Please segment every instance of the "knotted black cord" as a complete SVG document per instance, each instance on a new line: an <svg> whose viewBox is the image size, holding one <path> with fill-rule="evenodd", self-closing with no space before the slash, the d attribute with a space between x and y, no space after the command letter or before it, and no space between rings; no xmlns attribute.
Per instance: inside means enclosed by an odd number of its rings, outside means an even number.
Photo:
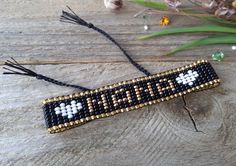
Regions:
<svg viewBox="0 0 236 166"><path fill-rule="evenodd" d="M26 68L20 64L13 58L11 58L12 60L13 61L7 60L4 65L8 67L4 67L2 68L8 71L2 73L5 74L12 74L25 76L34 77L40 80L44 80L44 81L48 82L61 86L76 88L82 90L82 91L89 90L88 88L77 85L69 84L62 82L59 81L43 75L39 74L38 74L35 72ZM14 69L16 70L11 70Z"/></svg>
<svg viewBox="0 0 236 166"><path fill-rule="evenodd" d="M68 8L72 13L67 13L69 12L62 11L62 14L59 21L64 22L85 26L94 30L98 32L114 43L124 54L132 65L134 65L138 70L142 72L146 75L148 76L152 74L149 72L140 65L133 60L129 55L116 41L116 40L111 37L111 36L101 29L94 26L93 24L89 23L88 23L79 17L67 6ZM90 89L79 85L68 84L51 78L37 73L31 70L24 67L15 60L16 59L11 58L12 60L13 61L7 60L4 65L8 67L2 67L8 72L3 72L3 74L12 74L26 76L34 77L60 86L70 87L79 89L83 91L87 90L91 90ZM6 68L9 67L11 68ZM14 69L16 70L11 70Z"/></svg>
<svg viewBox="0 0 236 166"><path fill-rule="evenodd" d="M145 69L139 64L134 61L130 56L121 46L118 42L107 33L101 29L95 26L91 23L89 23L84 20L77 15L71 8L67 6L67 7L71 12L72 13L65 12L67 11L62 11L62 14L60 20L62 22L70 23L75 24L81 25L92 29L98 32L104 36L116 45L123 53L127 58L132 65L136 67L139 71L143 72L144 74L148 76L152 74L151 73Z"/></svg>

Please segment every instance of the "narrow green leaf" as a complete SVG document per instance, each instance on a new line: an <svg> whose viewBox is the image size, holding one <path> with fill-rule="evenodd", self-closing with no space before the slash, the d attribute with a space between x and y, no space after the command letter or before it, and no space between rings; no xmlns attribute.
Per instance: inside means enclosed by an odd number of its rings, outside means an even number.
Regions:
<svg viewBox="0 0 236 166"><path fill-rule="evenodd" d="M135 3L146 7L160 10L167 10L168 8L166 4L164 3L158 2L154 2L143 0L129 0L129 2Z"/></svg>
<svg viewBox="0 0 236 166"><path fill-rule="evenodd" d="M221 18L218 18L214 16L209 17L211 16L207 17L199 17L200 19L204 19L211 22L224 25L225 26L231 26L235 28L236 28L236 23L231 21L226 20Z"/></svg>
<svg viewBox="0 0 236 166"><path fill-rule="evenodd" d="M224 35L212 36L200 39L195 40L189 43L181 45L182 46L178 47L165 55L171 55L176 53L193 47L206 45L221 44L236 44L236 34L232 34L230 35Z"/></svg>
<svg viewBox="0 0 236 166"><path fill-rule="evenodd" d="M236 28L222 26L216 25L206 25L202 26L189 27L183 28L172 28L164 29L160 31L152 33L148 35L138 38L139 40L143 40L159 36L174 34L187 33L205 32L225 33L236 33Z"/></svg>

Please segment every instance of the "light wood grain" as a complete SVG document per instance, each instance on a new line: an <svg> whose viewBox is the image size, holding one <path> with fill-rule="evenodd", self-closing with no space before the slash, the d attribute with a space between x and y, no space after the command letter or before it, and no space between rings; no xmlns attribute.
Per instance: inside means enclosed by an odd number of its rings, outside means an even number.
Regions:
<svg viewBox="0 0 236 166"><path fill-rule="evenodd" d="M187 101L193 110L192 114L198 126L204 133L196 133L187 114L183 108L183 103L181 99L177 99L157 105L103 119L97 120L59 134L48 134L45 128L41 105L41 101L46 98L54 96L69 94L77 90L57 86L30 78L25 77L0 75L0 165L128 165L235 165L236 161L236 94L235 52L231 51L229 46L215 46L198 48L170 57L160 56L165 52L186 41L204 36L204 34L197 34L166 37L145 41L136 41L136 37L148 33L143 31L144 20L140 18L133 18L134 14L141 9L125 1L125 6L120 12L114 13L106 10L103 6L103 2L92 0L42 1L12 0L0 2L0 61L1 67L6 59L12 56L31 69L59 80L94 88L143 75L130 65L115 46L98 34L90 30L73 25L63 24L58 21L61 9L65 9L65 5L71 6L75 11L88 20L105 29L131 53L133 57L149 70L154 73L181 66L201 58L210 59L212 52L220 48L226 53L225 61L219 63L213 62L214 67L223 81L221 87L193 94L187 96ZM194 25L197 21L180 17L174 17L172 26ZM149 32L161 29L158 25L158 14L149 19L151 27ZM4 71L0 68L0 74Z"/></svg>

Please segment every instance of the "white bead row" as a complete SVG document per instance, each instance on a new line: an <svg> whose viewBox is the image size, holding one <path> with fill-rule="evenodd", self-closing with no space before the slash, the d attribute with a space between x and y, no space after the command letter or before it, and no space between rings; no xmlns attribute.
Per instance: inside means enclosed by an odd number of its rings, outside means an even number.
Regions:
<svg viewBox="0 0 236 166"><path fill-rule="evenodd" d="M66 105L65 103L60 103L60 106L55 108L54 110L57 115L62 114L62 116L67 116L69 119L74 117L72 116L77 113L79 113L77 112L83 108L81 103L79 101L78 103L74 100L72 100L70 105Z"/></svg>

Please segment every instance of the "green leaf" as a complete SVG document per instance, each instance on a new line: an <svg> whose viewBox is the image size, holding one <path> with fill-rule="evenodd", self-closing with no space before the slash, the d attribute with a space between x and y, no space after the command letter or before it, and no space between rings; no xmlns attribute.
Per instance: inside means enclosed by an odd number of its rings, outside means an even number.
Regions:
<svg viewBox="0 0 236 166"><path fill-rule="evenodd" d="M200 39L195 40L189 43L181 45L182 46L178 47L165 55L171 55L176 53L193 47L206 45L221 44L236 44L236 34L232 34L230 35L222 35L212 36Z"/></svg>
<svg viewBox="0 0 236 166"><path fill-rule="evenodd" d="M203 26L199 26L183 28L172 28L164 29L160 31L152 33L148 35L138 38L139 40L143 40L159 36L174 34L187 33L203 32L207 32L224 33L236 33L236 28L222 26L216 25L205 25Z"/></svg>
<svg viewBox="0 0 236 166"><path fill-rule="evenodd" d="M129 2L135 3L146 7L160 10L167 10L168 8L168 6L164 3L158 2L154 2L143 0L129 0Z"/></svg>
<svg viewBox="0 0 236 166"><path fill-rule="evenodd" d="M236 23L231 21L226 20L221 18L218 18L214 16L209 17L211 16L207 17L199 17L200 19L204 19L211 22L224 25L225 26L231 26L235 28L236 28Z"/></svg>

